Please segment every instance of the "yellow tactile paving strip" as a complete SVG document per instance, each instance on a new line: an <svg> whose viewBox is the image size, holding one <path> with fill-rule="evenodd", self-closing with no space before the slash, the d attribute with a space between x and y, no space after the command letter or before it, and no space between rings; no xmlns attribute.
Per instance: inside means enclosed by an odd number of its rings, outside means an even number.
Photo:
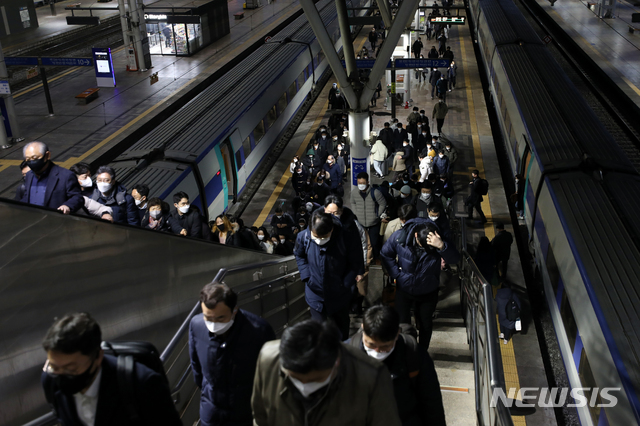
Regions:
<svg viewBox="0 0 640 426"><path fill-rule="evenodd" d="M465 72L465 85L472 139L476 164L475 168L480 171L481 176L485 176L484 164L482 156L482 150L480 145L478 124L475 115L475 108L471 81L470 72ZM499 343L503 366L506 392L509 394L509 389L515 388L517 396L520 386L512 340L511 338L505 346L501 340ZM485 236L491 240L496 235L492 221L492 214L489 199L487 195L482 203L482 209L489 221L484 225ZM468 70L473 68L466 54L466 41L464 37L461 37L460 42L461 57L463 58L463 69ZM511 417L515 426L526 426L526 420L524 416ZM494 299L497 288L493 288L493 293ZM478 81L478 89L481 87ZM497 314L496 321L498 321Z"/></svg>

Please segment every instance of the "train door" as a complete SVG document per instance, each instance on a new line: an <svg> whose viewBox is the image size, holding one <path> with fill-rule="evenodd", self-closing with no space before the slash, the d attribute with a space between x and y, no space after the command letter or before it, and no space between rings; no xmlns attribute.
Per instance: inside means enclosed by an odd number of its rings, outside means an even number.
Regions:
<svg viewBox="0 0 640 426"><path fill-rule="evenodd" d="M229 203L234 203L237 199L237 173L233 148L229 139L227 139L220 145L220 149L223 161L225 172L225 176L227 187L227 201L226 206Z"/></svg>

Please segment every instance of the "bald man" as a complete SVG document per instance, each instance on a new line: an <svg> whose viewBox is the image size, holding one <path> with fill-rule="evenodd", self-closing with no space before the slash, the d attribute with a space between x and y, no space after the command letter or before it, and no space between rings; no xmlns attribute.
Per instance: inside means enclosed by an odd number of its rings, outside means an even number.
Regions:
<svg viewBox="0 0 640 426"><path fill-rule="evenodd" d="M58 210L65 214L74 213L85 204L77 178L73 172L54 164L51 160L51 153L47 145L41 142L31 142L24 147L23 152L25 161L31 170L25 175L25 191L20 201L31 204Z"/></svg>

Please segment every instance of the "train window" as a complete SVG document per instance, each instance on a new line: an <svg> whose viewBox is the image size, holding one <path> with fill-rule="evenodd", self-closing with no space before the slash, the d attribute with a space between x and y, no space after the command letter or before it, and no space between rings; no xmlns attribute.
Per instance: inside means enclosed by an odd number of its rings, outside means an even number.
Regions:
<svg viewBox="0 0 640 426"><path fill-rule="evenodd" d="M597 407L602 404L602 402L599 394L596 390L596 400L594 404L591 404L592 393L592 389L598 389L597 385L591 369L589 361L586 355L586 352L583 347L582 350L579 368L579 374L581 385L584 391L584 395L589 401L588 405L594 424L598 424L601 407Z"/></svg>
<svg viewBox="0 0 640 426"><path fill-rule="evenodd" d="M289 87L287 91L288 102L291 102L296 94L297 93L296 82L294 81Z"/></svg>
<svg viewBox="0 0 640 426"><path fill-rule="evenodd" d="M276 110L276 106L274 105L268 112L263 121L265 124L265 130L268 131L275 122L275 121L277 117Z"/></svg>
<svg viewBox="0 0 640 426"><path fill-rule="evenodd" d="M320 63L324 60L325 56L323 50L322 52L322 48L318 53L318 55L319 63Z"/></svg>
<svg viewBox="0 0 640 426"><path fill-rule="evenodd" d="M296 80L297 84L298 92L300 89L304 84L306 80L306 67L305 70L302 71Z"/></svg>
<svg viewBox="0 0 640 426"><path fill-rule="evenodd" d="M246 161L251 151L251 139L249 135L243 142L242 146L243 148L245 160Z"/></svg>
<svg viewBox="0 0 640 426"><path fill-rule="evenodd" d="M560 275L556 260L554 254L552 246L549 244L547 256L546 263L547 270L549 275L552 287L554 291L554 296L557 295L559 281L560 279Z"/></svg>
<svg viewBox="0 0 640 426"><path fill-rule="evenodd" d="M241 151L243 150L239 150L235 153L236 161L236 165L239 170L242 167L243 163L242 159L242 155Z"/></svg>
<svg viewBox="0 0 640 426"><path fill-rule="evenodd" d="M567 296L567 292L563 291L562 300L560 310L561 315L569 343L571 347L571 351L573 352L578 332L577 325L575 319L573 315L571 306Z"/></svg>
<svg viewBox="0 0 640 426"><path fill-rule="evenodd" d="M280 116L286 107L287 105L287 92L283 93L278 102L277 107L277 112L278 116Z"/></svg>
<svg viewBox="0 0 640 426"><path fill-rule="evenodd" d="M263 137L265 133L265 126L263 120L261 120L256 127L253 132L254 138L254 142L255 146L257 146Z"/></svg>

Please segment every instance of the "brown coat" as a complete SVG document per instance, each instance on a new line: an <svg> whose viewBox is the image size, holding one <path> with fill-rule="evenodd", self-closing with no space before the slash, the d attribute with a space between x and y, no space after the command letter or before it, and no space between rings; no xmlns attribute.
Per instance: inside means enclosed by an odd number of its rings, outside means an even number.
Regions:
<svg viewBox="0 0 640 426"><path fill-rule="evenodd" d="M394 397L391 377L386 367L363 352L343 344L341 349L338 373L329 385L325 394L316 405L307 411L293 392L297 392L280 368L279 353L279 340L268 342L263 346L258 359L252 399L252 406L255 426L334 426L338 425L361 426L401 426Z"/></svg>

